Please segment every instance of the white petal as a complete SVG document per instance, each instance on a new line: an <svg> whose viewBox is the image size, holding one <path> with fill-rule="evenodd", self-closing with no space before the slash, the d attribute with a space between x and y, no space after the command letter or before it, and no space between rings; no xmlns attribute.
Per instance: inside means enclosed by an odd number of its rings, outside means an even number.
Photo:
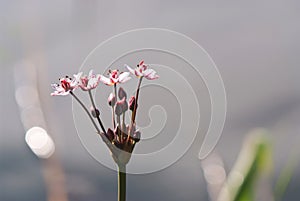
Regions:
<svg viewBox="0 0 300 201"><path fill-rule="evenodd" d="M65 91L65 89L59 85L57 84L53 84L53 86L55 89L55 90L52 94L51 92L51 96L64 95L62 96L67 95L69 94L69 91Z"/></svg>
<svg viewBox="0 0 300 201"><path fill-rule="evenodd" d="M124 83L131 79L131 77L127 77L122 80L119 80L120 83Z"/></svg>
<svg viewBox="0 0 300 201"><path fill-rule="evenodd" d="M159 77L153 69L148 69L143 73L145 78L151 80L153 80L159 78Z"/></svg>
<svg viewBox="0 0 300 201"><path fill-rule="evenodd" d="M100 81L96 78L90 78L88 82L87 88L89 89L93 89L93 88L97 87L97 86L99 82Z"/></svg>
<svg viewBox="0 0 300 201"><path fill-rule="evenodd" d="M156 72L152 69L147 69L143 72L143 76L147 76L153 73L154 73Z"/></svg>
<svg viewBox="0 0 300 201"><path fill-rule="evenodd" d="M102 82L107 85L112 85L115 83L111 83L113 82L108 78L105 77L101 75L100 80Z"/></svg>
<svg viewBox="0 0 300 201"><path fill-rule="evenodd" d="M65 91L63 87L61 85L57 84L53 84L50 86L53 86L51 87L57 91Z"/></svg>
<svg viewBox="0 0 300 201"><path fill-rule="evenodd" d="M81 78L83 73L81 72L80 72L77 74L72 75L74 76L74 79L70 80L70 86L73 88L77 88L78 86L81 82Z"/></svg>
<svg viewBox="0 0 300 201"><path fill-rule="evenodd" d="M136 67L138 68L135 68L135 74L138 78L139 77L143 76L143 73L140 72L141 68L140 67Z"/></svg>
<svg viewBox="0 0 300 201"><path fill-rule="evenodd" d="M80 81L73 80L70 84L70 86L73 90L74 89L78 87L79 87Z"/></svg>
<svg viewBox="0 0 300 201"><path fill-rule="evenodd" d="M83 73L84 72L80 72L78 73L73 75L76 81L79 81Z"/></svg>
<svg viewBox="0 0 300 201"><path fill-rule="evenodd" d="M91 78L95 80L92 82L97 82L97 86L99 84L101 77L101 75L99 74L95 75L93 76L95 77Z"/></svg>
<svg viewBox="0 0 300 201"><path fill-rule="evenodd" d="M51 92L51 96L56 96L61 95L59 96L64 96L69 94L69 91L65 92L64 90L64 92L54 91L52 94Z"/></svg>
<svg viewBox="0 0 300 201"><path fill-rule="evenodd" d="M93 74L93 70L92 68L89 72L89 75L87 76L91 77L95 74Z"/></svg>
<svg viewBox="0 0 300 201"><path fill-rule="evenodd" d="M100 81L101 76L102 75L98 74L95 76L98 81Z"/></svg>
<svg viewBox="0 0 300 201"><path fill-rule="evenodd" d="M128 72L124 72L120 74L119 77L118 81L122 83L123 83L129 80L131 78L129 77L130 73Z"/></svg>
<svg viewBox="0 0 300 201"><path fill-rule="evenodd" d="M125 66L131 74L135 75L135 70L130 67L129 66L125 64Z"/></svg>
<svg viewBox="0 0 300 201"><path fill-rule="evenodd" d="M51 87L56 90L56 88L60 85L56 83L52 84L51 83Z"/></svg>

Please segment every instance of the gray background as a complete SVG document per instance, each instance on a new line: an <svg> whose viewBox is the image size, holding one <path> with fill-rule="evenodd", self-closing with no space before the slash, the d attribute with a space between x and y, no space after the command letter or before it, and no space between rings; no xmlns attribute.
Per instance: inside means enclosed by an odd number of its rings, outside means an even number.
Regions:
<svg viewBox="0 0 300 201"><path fill-rule="evenodd" d="M57 154L66 173L66 184L70 200L116 200L116 173L102 166L90 157L79 141L73 123L70 98L50 98L50 83L57 80L59 76L76 72L86 56L97 44L118 33L132 29L148 27L165 28L180 32L190 37L203 46L213 58L219 69L227 91L228 107L227 118L224 131L217 148L225 161L225 167L228 172L237 156L245 134L254 127L262 126L271 130L273 136L275 156L275 179L291 151L296 150L299 140L299 117L300 112L299 73L300 30L299 17L300 4L297 0L276 1L187 1L152 1L105 1L23 1L0 1L1 24L0 45L1 77L2 81L1 95L0 186L0 200L6 201L15 200L46 200L46 193L41 170L42 166L40 162L27 146L24 140L25 131L22 125L15 96L14 66L25 60L38 68L38 85L41 90L44 113L57 147ZM208 200L205 182L197 156L199 149L199 143L195 142L187 154L173 166L160 172L147 175L129 176L128 200ZM293 177L284 200L298 200L300 195L298 189L300 177L298 168Z"/></svg>

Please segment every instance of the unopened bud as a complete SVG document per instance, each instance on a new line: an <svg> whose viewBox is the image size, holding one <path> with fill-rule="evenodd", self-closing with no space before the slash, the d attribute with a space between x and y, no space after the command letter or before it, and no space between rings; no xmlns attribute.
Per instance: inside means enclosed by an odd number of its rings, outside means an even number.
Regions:
<svg viewBox="0 0 300 201"><path fill-rule="evenodd" d="M126 100L125 99L125 98L122 99L123 105L122 103L123 108L123 112L126 112L128 109L128 104Z"/></svg>
<svg viewBox="0 0 300 201"><path fill-rule="evenodd" d="M100 115L100 114L99 110L95 108L92 106L91 106L90 110L93 117L96 118Z"/></svg>
<svg viewBox="0 0 300 201"><path fill-rule="evenodd" d="M117 102L115 106L115 111L116 115L120 116L120 115L128 110L128 104L125 99L124 97L123 99Z"/></svg>
<svg viewBox="0 0 300 201"><path fill-rule="evenodd" d="M121 99L125 98L126 100L127 96L127 95L125 91L122 87L120 87L118 93L119 98Z"/></svg>
<svg viewBox="0 0 300 201"><path fill-rule="evenodd" d="M110 94L108 98L108 104L113 107L114 107L116 103L116 99L113 93L110 93Z"/></svg>
<svg viewBox="0 0 300 201"><path fill-rule="evenodd" d="M135 142L139 142L141 137L141 132L140 131L136 131L133 135L132 138L133 138Z"/></svg>
<svg viewBox="0 0 300 201"><path fill-rule="evenodd" d="M129 100L129 109L133 111L136 103L135 99L136 101L135 96L132 96Z"/></svg>
<svg viewBox="0 0 300 201"><path fill-rule="evenodd" d="M105 136L109 139L110 143L114 138L114 134L115 135L113 131L109 128L107 131Z"/></svg>
<svg viewBox="0 0 300 201"><path fill-rule="evenodd" d="M121 103L118 101L115 106L115 113L118 117L119 116L123 113L122 107L122 103Z"/></svg>

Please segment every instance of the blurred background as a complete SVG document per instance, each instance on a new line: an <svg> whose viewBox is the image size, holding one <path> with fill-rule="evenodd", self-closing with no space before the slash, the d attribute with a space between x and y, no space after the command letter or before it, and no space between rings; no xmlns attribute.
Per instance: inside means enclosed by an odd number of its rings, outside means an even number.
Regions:
<svg viewBox="0 0 300 201"><path fill-rule="evenodd" d="M211 56L219 69L225 85L228 104L227 117L224 130L211 161L220 165L217 173L224 174L229 173L239 155L246 133L254 127L263 127L269 130L273 151L273 162L272 175L268 182L271 188L262 193L264 198L259 200L272 200L270 189L274 189L280 174L287 164L293 164L291 179L281 200L299 200L300 172L299 164L300 98L300 70L299 65L300 37L300 2L295 0L237 1L100 1L70 1L1 1L0 2L1 27L0 38L0 54L2 87L0 137L0 201L67 200L77 201L86 200L116 200L117 176L115 172L101 165L92 158L83 147L76 133L72 117L71 98L50 98L51 88L49 83L56 82L60 76L76 72L88 53L101 42L119 33L133 29L152 27L169 29L185 34L201 45ZM196 141L182 159L170 167L159 172L145 175L129 175L127 199L132 201L143 200L214 200L213 190L209 190L210 182L205 170L206 165L197 158L201 144ZM45 134L37 142L44 142L50 146L41 148L32 136L35 132L27 133L32 126L39 126L45 129L37 132ZM218 184L224 182L224 176L216 180ZM32 147L36 154L28 147L27 143L32 143Z"/></svg>

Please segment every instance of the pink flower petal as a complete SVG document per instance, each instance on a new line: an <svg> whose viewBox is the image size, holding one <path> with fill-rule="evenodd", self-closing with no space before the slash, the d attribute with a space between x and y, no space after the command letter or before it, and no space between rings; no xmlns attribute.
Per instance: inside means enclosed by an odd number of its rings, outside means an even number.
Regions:
<svg viewBox="0 0 300 201"><path fill-rule="evenodd" d="M51 96L56 96L61 95L59 96L64 96L69 94L69 91L65 92L60 92L56 91L52 93L51 92Z"/></svg>
<svg viewBox="0 0 300 201"><path fill-rule="evenodd" d="M88 81L87 89L88 87L88 89L92 89L96 88L99 82L99 78L95 77L94 78L90 78Z"/></svg>
<svg viewBox="0 0 300 201"><path fill-rule="evenodd" d="M148 78L146 79L151 80L158 79L160 77L157 75L150 75L146 77Z"/></svg>
<svg viewBox="0 0 300 201"><path fill-rule="evenodd" d="M92 68L89 72L88 76L91 77L93 77L94 76L93 71L93 70Z"/></svg>
<svg viewBox="0 0 300 201"><path fill-rule="evenodd" d="M100 80L102 82L105 84L110 86L114 84L111 80L111 79L105 77L101 75Z"/></svg>
<svg viewBox="0 0 300 201"><path fill-rule="evenodd" d="M74 79L72 81L73 84L79 83L83 73L81 72L78 73L73 75Z"/></svg>
<svg viewBox="0 0 300 201"><path fill-rule="evenodd" d="M139 66L142 66L144 64L144 60L142 60L139 64Z"/></svg>
<svg viewBox="0 0 300 201"><path fill-rule="evenodd" d="M131 78L132 77L127 77L122 80L119 80L119 83L124 83L130 80Z"/></svg>
<svg viewBox="0 0 300 201"><path fill-rule="evenodd" d="M148 69L144 71L143 74L145 76L147 76L153 73L154 73L156 72L152 69Z"/></svg>
<svg viewBox="0 0 300 201"><path fill-rule="evenodd" d="M120 83L123 83L131 79L129 76L131 74L128 72L124 72L120 74L118 80Z"/></svg>
<svg viewBox="0 0 300 201"><path fill-rule="evenodd" d="M147 79L152 80L159 78L159 77L153 69L147 69L144 73L144 77Z"/></svg>
<svg viewBox="0 0 300 201"><path fill-rule="evenodd" d="M52 94L51 92L51 96L64 95L62 96L67 95L69 94L69 91L65 91L65 89L61 86L57 84L53 84L51 85L55 90Z"/></svg>

